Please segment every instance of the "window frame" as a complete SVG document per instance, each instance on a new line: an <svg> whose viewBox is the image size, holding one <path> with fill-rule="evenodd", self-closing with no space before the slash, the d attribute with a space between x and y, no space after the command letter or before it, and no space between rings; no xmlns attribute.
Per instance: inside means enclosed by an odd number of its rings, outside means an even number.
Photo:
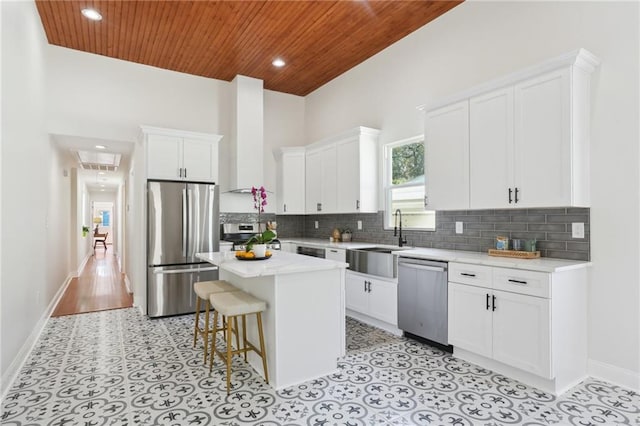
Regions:
<svg viewBox="0 0 640 426"><path fill-rule="evenodd" d="M425 135L421 134L412 137L387 143L382 145L383 173L383 182L382 186L384 203L384 207L383 230L392 230L393 226L389 225L390 220L393 215L391 211L392 195L392 189L397 189L413 187L417 187L419 185L411 184L406 184L392 185L392 150L399 146L422 142L424 145ZM434 224L432 228L420 227L403 227L403 230L420 231L436 231L435 216L435 211L431 210L425 210L425 212L433 212L434 218ZM426 183L422 183L423 188ZM425 180L426 178L426 169L425 171Z"/></svg>

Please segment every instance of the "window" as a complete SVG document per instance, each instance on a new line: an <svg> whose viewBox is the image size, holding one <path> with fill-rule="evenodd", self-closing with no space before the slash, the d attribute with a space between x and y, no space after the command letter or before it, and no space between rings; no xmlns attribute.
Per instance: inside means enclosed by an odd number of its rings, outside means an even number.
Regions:
<svg viewBox="0 0 640 426"><path fill-rule="evenodd" d="M424 155L424 149L423 136L419 136L408 139L387 144L384 148L385 190L386 206L385 228L393 228L395 224L395 212L399 209L402 214L403 229L435 230L435 211L425 210L424 205L425 188Z"/></svg>

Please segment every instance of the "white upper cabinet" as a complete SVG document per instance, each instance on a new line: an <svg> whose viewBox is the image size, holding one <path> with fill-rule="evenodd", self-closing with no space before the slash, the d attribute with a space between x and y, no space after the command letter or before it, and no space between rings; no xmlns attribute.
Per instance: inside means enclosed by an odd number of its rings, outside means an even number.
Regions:
<svg viewBox="0 0 640 426"><path fill-rule="evenodd" d="M318 213L336 213L336 188L337 182L336 169L336 149L335 144L307 150L305 163L306 171L306 212L311 214Z"/></svg>
<svg viewBox="0 0 640 426"><path fill-rule="evenodd" d="M146 160L147 178L152 179L193 181L218 183L218 144L222 136L217 135L142 126L143 141L146 146Z"/></svg>
<svg viewBox="0 0 640 426"><path fill-rule="evenodd" d="M377 198L378 174L378 130L360 128L358 133L349 139L336 143L337 183L337 213L377 212L378 208Z"/></svg>
<svg viewBox="0 0 640 426"><path fill-rule="evenodd" d="M469 102L466 100L461 102L431 111L426 114L425 129L425 207L430 210L453 210L469 208Z"/></svg>
<svg viewBox="0 0 640 426"><path fill-rule="evenodd" d="M600 61L586 50L581 49L452 97L440 108L427 110L425 123L426 157L426 184L428 208L444 210L469 208L473 209L589 206L589 145L590 75ZM464 109L468 103L467 116Z"/></svg>
<svg viewBox="0 0 640 426"><path fill-rule="evenodd" d="M513 172L514 168L513 141L513 88L509 87L470 99L470 209L482 209L502 207L508 206L509 192L513 201Z"/></svg>
<svg viewBox="0 0 640 426"><path fill-rule="evenodd" d="M182 163L181 159L182 145L182 138L162 135L147 135L147 177L159 179L182 179Z"/></svg>
<svg viewBox="0 0 640 426"><path fill-rule="evenodd" d="M571 81L570 68L566 68L515 85L515 136L514 203L515 207L544 207L577 205L588 206L588 193L582 194L575 192L579 187L586 189L585 185L579 179L588 177L575 176L577 180L572 179L572 168L584 162L585 158L581 158L580 153L588 149L588 140L583 140L585 135L579 133L573 134L573 121L571 115ZM589 167L587 162L582 170Z"/></svg>
<svg viewBox="0 0 640 426"><path fill-rule="evenodd" d="M306 190L305 197L306 213L313 214L320 211L322 202L322 152L319 150L307 150L305 161L305 186Z"/></svg>
<svg viewBox="0 0 640 426"><path fill-rule="evenodd" d="M323 140L307 146L306 157L306 212L310 214L319 213L342 213L377 212L378 163L377 158L379 130L359 127L342 134Z"/></svg>
<svg viewBox="0 0 640 426"><path fill-rule="evenodd" d="M274 150L274 154L277 162L276 169L276 213L284 215L301 214L305 214L305 151L304 147L285 147Z"/></svg>

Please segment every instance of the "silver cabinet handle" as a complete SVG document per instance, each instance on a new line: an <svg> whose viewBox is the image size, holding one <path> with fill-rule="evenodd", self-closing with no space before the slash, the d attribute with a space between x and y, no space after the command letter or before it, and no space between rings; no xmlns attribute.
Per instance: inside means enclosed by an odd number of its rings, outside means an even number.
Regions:
<svg viewBox="0 0 640 426"><path fill-rule="evenodd" d="M287 211L287 207L286 202L283 206L283 211L286 212Z"/></svg>
<svg viewBox="0 0 640 426"><path fill-rule="evenodd" d="M356 200L356 210L359 210L360 208L360 201L358 200Z"/></svg>

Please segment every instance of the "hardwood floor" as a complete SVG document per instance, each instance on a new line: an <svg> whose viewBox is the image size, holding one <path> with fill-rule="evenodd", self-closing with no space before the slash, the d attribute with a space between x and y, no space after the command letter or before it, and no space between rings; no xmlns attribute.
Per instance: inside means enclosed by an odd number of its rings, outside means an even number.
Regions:
<svg viewBox="0 0 640 426"><path fill-rule="evenodd" d="M52 317L131 307L133 302L132 294L128 293L122 276L118 269L117 261L111 250L103 250L97 248L94 255L90 259L79 277L73 278L53 313Z"/></svg>

